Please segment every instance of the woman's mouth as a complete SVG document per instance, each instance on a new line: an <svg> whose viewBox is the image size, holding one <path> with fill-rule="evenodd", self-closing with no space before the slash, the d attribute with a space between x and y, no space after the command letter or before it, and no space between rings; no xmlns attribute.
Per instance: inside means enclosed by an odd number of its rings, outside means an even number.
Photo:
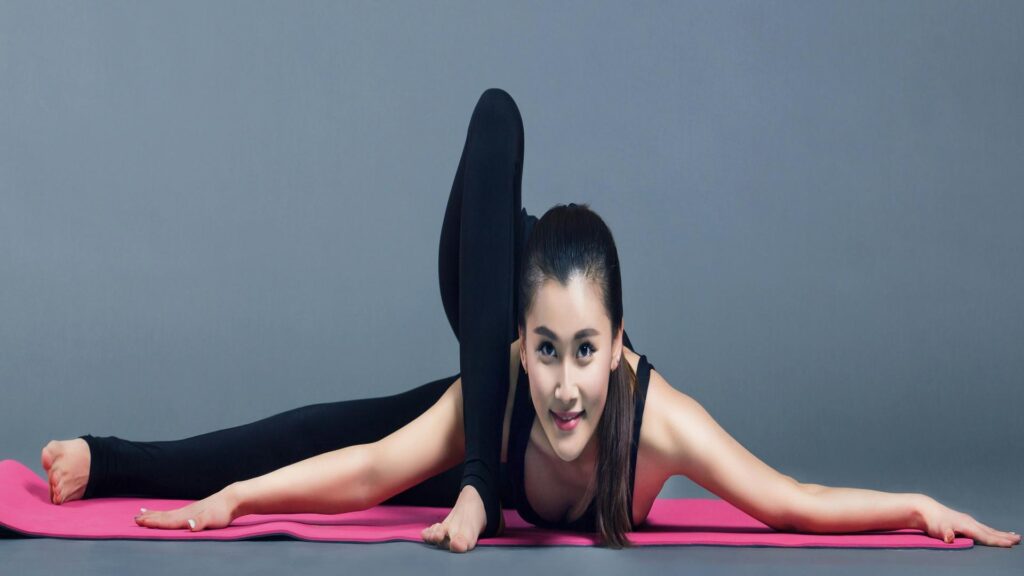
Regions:
<svg viewBox="0 0 1024 576"><path fill-rule="evenodd" d="M574 429L578 424L581 419L582 415L585 411L576 412L558 413L549 410L557 427L561 430L569 431Z"/></svg>

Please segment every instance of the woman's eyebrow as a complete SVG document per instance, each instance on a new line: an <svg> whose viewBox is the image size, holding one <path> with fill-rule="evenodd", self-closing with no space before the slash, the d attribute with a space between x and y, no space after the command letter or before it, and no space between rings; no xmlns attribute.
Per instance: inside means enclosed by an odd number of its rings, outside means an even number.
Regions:
<svg viewBox="0 0 1024 576"><path fill-rule="evenodd" d="M556 341L560 341L555 333L545 326L540 326L534 329L535 333L546 337ZM599 332L593 328L587 328L579 330L575 335L573 339L577 340L586 337L599 335Z"/></svg>

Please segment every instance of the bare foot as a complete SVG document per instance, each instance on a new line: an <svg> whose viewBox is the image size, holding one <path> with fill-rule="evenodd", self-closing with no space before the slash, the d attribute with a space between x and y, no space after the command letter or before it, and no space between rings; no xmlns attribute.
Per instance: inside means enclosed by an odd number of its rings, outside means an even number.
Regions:
<svg viewBox="0 0 1024 576"><path fill-rule="evenodd" d="M487 521L485 507L477 490L471 485L467 485L462 489L455 505L444 521L425 528L421 533L424 541L446 548L453 552L463 553L472 550L476 545L480 534L486 526ZM504 531L504 522L502 517L500 521L499 534Z"/></svg>
<svg viewBox="0 0 1024 576"><path fill-rule="evenodd" d="M82 498L86 489L89 476L91 457L88 445L84 439L77 438L70 440L62 441L52 440L43 449L41 455L42 465L48 476L50 491L50 499L53 504L60 504Z"/></svg>

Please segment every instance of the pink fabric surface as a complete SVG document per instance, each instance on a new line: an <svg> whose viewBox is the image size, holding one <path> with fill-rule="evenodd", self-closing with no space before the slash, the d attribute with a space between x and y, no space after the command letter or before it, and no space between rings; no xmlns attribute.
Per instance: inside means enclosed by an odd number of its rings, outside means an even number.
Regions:
<svg viewBox="0 0 1024 576"><path fill-rule="evenodd" d="M0 525L26 535L62 538L91 539L233 540L270 535L284 535L311 541L376 542L403 540L422 542L420 530L447 517L448 508L405 506L379 506L366 510L333 515L317 514L288 514L248 515L236 518L230 526L220 529L199 531L154 529L137 526L133 519L141 506L153 510L169 510L188 505L189 500L122 497L78 500L59 505L50 504L47 481L17 460L0 460ZM958 536L950 545L912 529L883 532L834 535L777 532L726 502L718 499L657 499L642 529L628 535L635 545L703 545L801 547L908 548L960 549L973 547L973 539ZM505 509L506 531L501 537L480 540L477 545L549 546L553 545L598 546L597 536L538 528L526 522L512 509Z"/></svg>

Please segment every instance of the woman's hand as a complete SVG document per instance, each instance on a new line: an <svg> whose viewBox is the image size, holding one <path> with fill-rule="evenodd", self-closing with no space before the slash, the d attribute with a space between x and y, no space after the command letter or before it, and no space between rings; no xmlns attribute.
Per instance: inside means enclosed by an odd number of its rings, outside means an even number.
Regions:
<svg viewBox="0 0 1024 576"><path fill-rule="evenodd" d="M216 529L228 526L235 517L237 502L232 491L227 488L208 497L178 509L165 511L146 510L134 518L136 523L141 526L150 528L173 529L188 529L194 532L206 529Z"/></svg>
<svg viewBox="0 0 1024 576"><path fill-rule="evenodd" d="M433 525L423 530L422 535L424 541L446 548L453 552L466 552L474 548L480 534L486 526L486 512L482 499L476 489L471 485L466 485L462 490L454 507L444 521Z"/></svg>
<svg viewBox="0 0 1024 576"><path fill-rule="evenodd" d="M1021 542L1021 535L1013 533L995 530L977 521L969 515L948 508L932 498L928 498L922 509L922 523L918 528L924 531L930 536L951 544L955 537L955 532L971 538L977 543L988 546L1011 547Z"/></svg>

